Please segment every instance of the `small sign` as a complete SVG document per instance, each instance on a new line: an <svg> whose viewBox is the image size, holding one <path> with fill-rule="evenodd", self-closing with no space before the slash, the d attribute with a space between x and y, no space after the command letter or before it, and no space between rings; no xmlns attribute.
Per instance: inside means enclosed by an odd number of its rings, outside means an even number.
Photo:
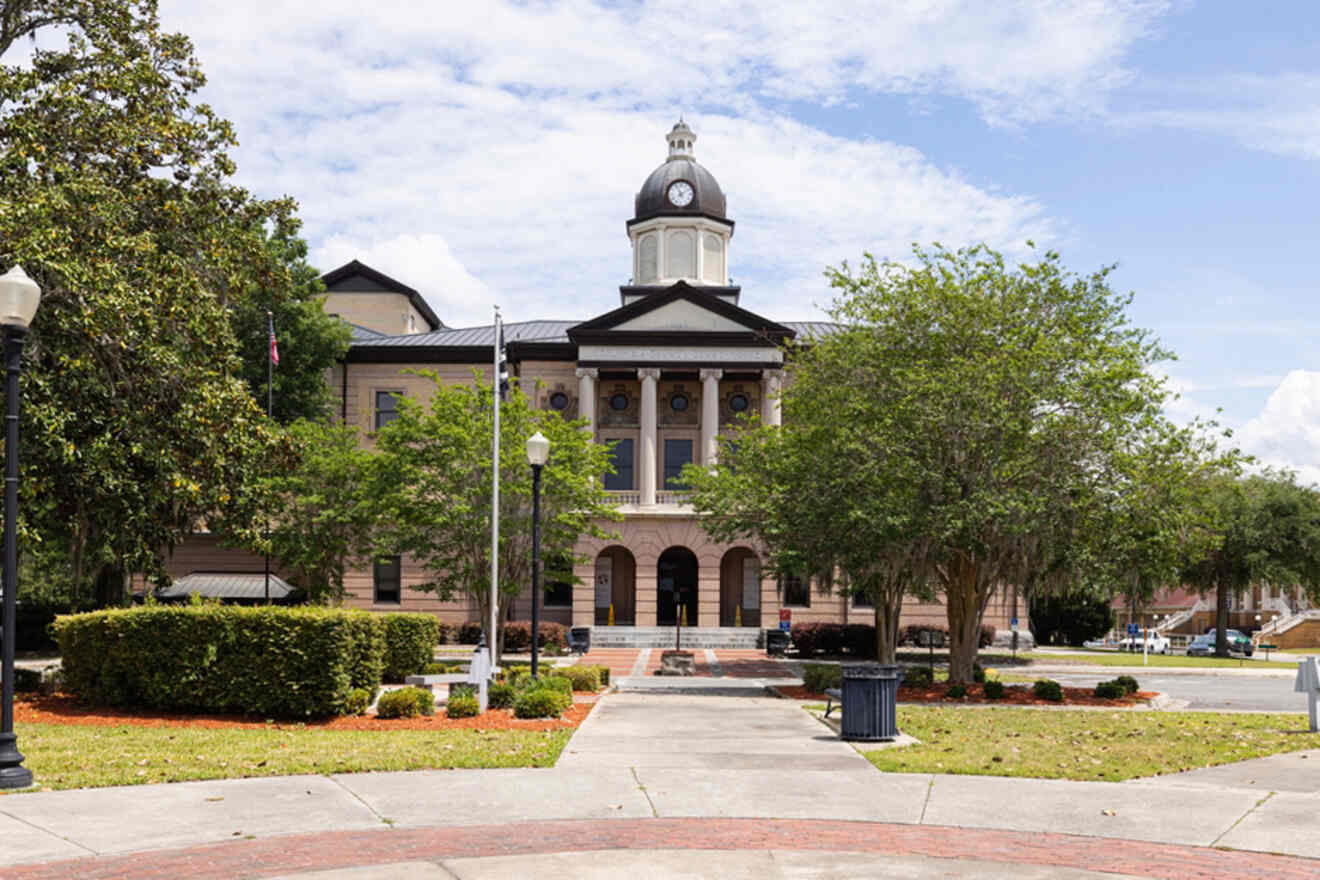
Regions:
<svg viewBox="0 0 1320 880"><path fill-rule="evenodd" d="M781 608L779 611L779 630L787 632L791 631L791 609Z"/></svg>
<svg viewBox="0 0 1320 880"><path fill-rule="evenodd" d="M1138 635L1140 631L1139 625L1135 623L1129 623L1126 630L1127 634L1132 635Z"/></svg>
<svg viewBox="0 0 1320 880"><path fill-rule="evenodd" d="M1018 619L1015 617L1011 619L1011 627L1012 631L1016 632L1019 626Z"/></svg>

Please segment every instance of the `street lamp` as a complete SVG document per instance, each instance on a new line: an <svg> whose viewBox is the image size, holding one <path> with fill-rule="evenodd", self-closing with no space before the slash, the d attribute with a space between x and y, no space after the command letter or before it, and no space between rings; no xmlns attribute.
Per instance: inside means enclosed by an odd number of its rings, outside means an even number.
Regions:
<svg viewBox="0 0 1320 880"><path fill-rule="evenodd" d="M15 625L17 582L17 557L16 534L20 395L19 383L23 343L41 298L40 287L27 276L20 266L14 265L0 280L0 322L4 327L4 356L6 376L6 402L3 593L0 657L0 698L3 702L0 712L0 789L31 787L33 781L32 772L22 765L24 758L17 748L13 724Z"/></svg>
<svg viewBox="0 0 1320 880"><path fill-rule="evenodd" d="M538 430L526 442L527 459L533 474L532 560L532 617L531 650L531 677L538 678L540 590L540 497L541 471L548 458L550 443Z"/></svg>

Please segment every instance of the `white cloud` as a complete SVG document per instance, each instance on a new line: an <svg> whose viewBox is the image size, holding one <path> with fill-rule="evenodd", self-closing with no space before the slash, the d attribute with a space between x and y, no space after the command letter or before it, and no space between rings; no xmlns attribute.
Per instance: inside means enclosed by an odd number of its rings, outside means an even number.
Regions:
<svg viewBox="0 0 1320 880"><path fill-rule="evenodd" d="M612 290L629 279L630 257L624 227L636 188L665 155L662 134L682 111L699 133L698 158L722 181L737 228L729 265L751 308L781 319L821 317L812 307L830 299L822 269L870 250L881 256L904 256L913 241L985 242L1016 255L1026 238L1055 242L1061 232L1036 200L967 180L906 145L881 140L844 138L796 121L783 108L784 100L845 101L860 91L949 96L972 101L988 120L1017 122L1095 110L1127 75L1120 58L1168 6L1136 0L1064 0L1014 3L928 2L775 5L745 2L602 4L586 1L426 5L342 0L197 4L165 1L163 23L192 35L211 82L205 96L240 133L240 180L262 195L290 194L299 199L313 256L329 269L342 256L357 256L424 292L448 324L485 320L491 299L504 303L509 319L588 316L615 305Z"/></svg>
<svg viewBox="0 0 1320 880"><path fill-rule="evenodd" d="M1298 472L1300 480L1305 483L1320 483L1320 371L1294 370L1287 374L1270 395L1261 413L1248 421L1236 435L1242 449L1257 456L1263 465L1288 468Z"/></svg>

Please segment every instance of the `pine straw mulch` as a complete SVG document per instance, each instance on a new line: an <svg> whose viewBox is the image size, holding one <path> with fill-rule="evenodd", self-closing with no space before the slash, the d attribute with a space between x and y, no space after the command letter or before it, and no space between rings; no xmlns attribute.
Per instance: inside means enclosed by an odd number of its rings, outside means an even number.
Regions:
<svg viewBox="0 0 1320 880"><path fill-rule="evenodd" d="M1118 699L1097 698L1091 688L1063 687L1063 702L1054 702L1036 697L1029 685L1006 685L1002 699L992 700L987 698L980 684L967 685L967 695L961 698L949 698L946 693L948 685L941 683L929 687L900 686L897 695L898 703L987 703L1005 705L1058 707L1063 706L1087 706L1120 708L1140 705L1155 697L1159 693L1139 691ZM804 686L777 686L777 690L784 696L796 700L827 701L827 694L807 690Z"/></svg>
<svg viewBox="0 0 1320 880"><path fill-rule="evenodd" d="M375 715L349 716L303 721L270 721L253 716L214 714L185 714L157 710L88 706L63 693L50 696L18 695L14 705L15 721L19 723L41 723L92 726L117 726L264 729L307 729L388 731L395 730L519 730L546 731L576 728L590 712L597 698L595 694L575 694L573 705L558 719L516 719L510 710L492 709L479 716L457 719L448 719L440 706L433 716L379 720Z"/></svg>

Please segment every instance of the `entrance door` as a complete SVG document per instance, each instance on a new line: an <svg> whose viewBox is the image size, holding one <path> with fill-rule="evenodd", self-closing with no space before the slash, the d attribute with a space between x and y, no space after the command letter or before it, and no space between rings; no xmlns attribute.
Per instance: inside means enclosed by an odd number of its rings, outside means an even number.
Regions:
<svg viewBox="0 0 1320 880"><path fill-rule="evenodd" d="M603 551L596 560L595 609L595 621L597 625L609 624L610 611L612 606L614 625L635 626L635 561L631 553L623 547L611 547Z"/></svg>
<svg viewBox="0 0 1320 880"><path fill-rule="evenodd" d="M686 610L684 626L698 626L698 564L695 556L688 548L672 547L660 555L657 567L657 624L661 626L673 626L677 624L682 611Z"/></svg>
<svg viewBox="0 0 1320 880"><path fill-rule="evenodd" d="M759 560L753 551L744 548L736 548L727 552L721 561L721 583L720 626L732 626L759 627L761 619L760 606L760 573Z"/></svg>

